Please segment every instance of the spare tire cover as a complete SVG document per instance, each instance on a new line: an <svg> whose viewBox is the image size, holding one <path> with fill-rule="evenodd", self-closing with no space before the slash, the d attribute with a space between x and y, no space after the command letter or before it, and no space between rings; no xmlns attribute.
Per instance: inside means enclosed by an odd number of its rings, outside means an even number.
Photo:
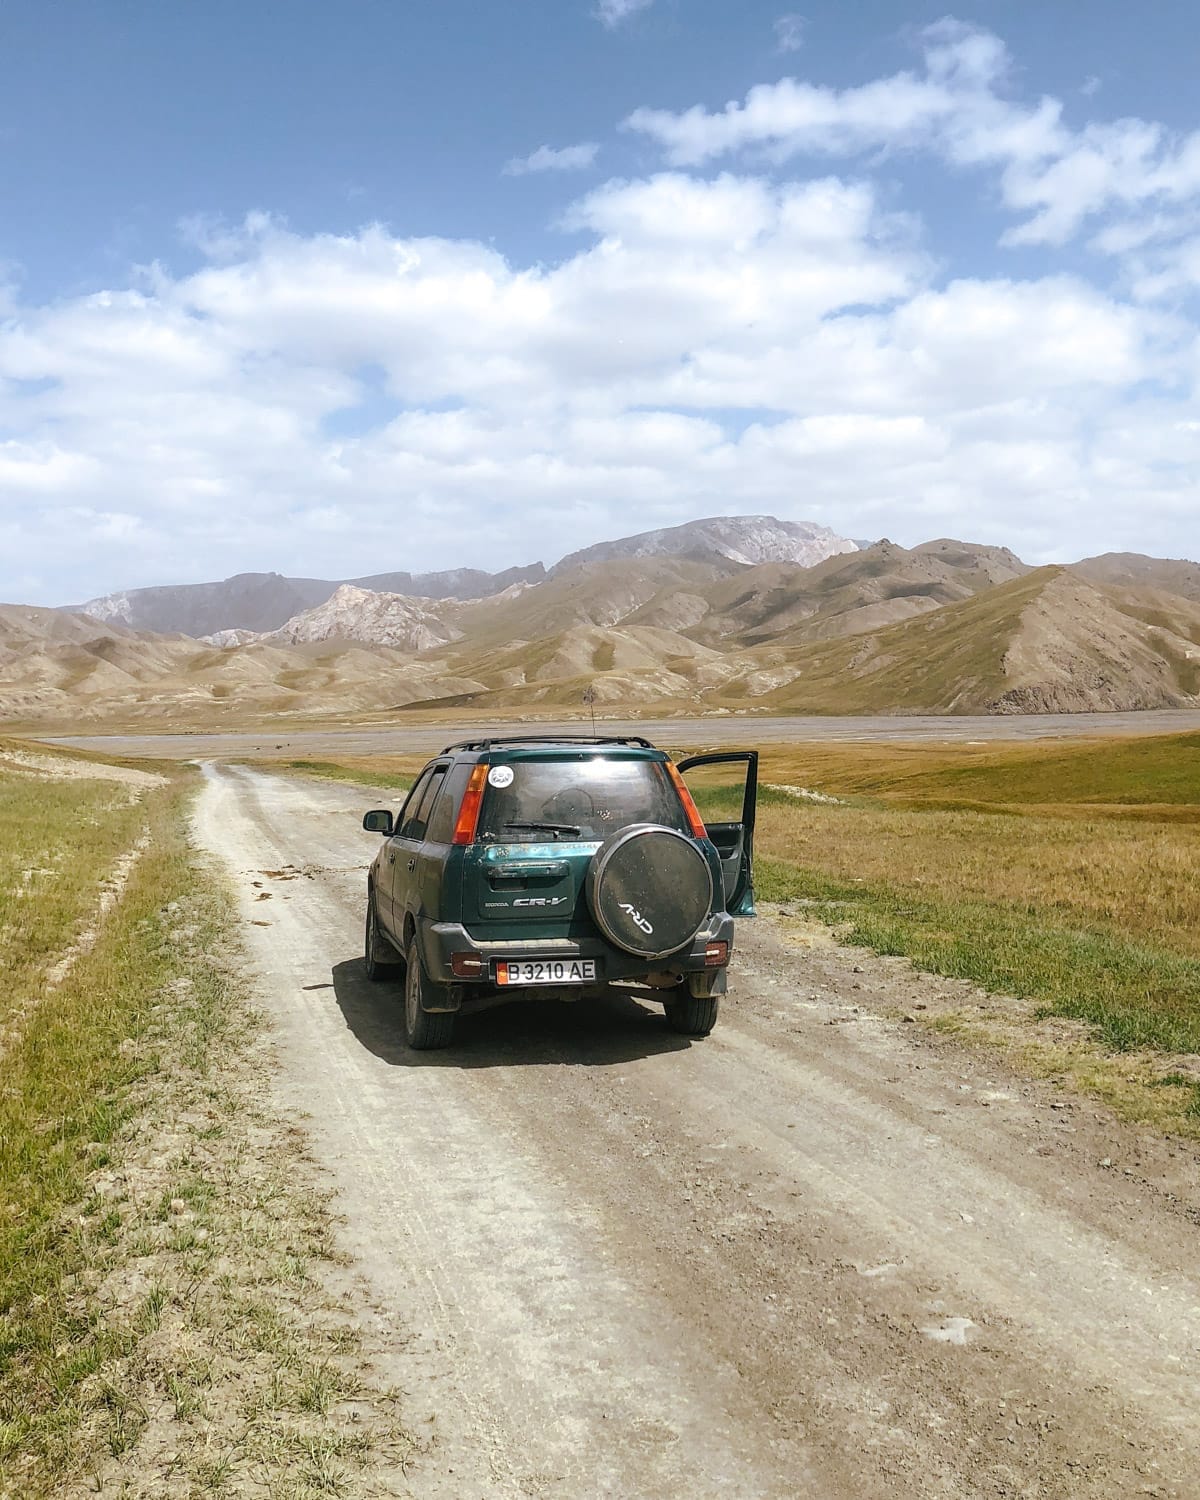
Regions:
<svg viewBox="0 0 1200 1500"><path fill-rule="evenodd" d="M625 828L605 842L595 854L587 876L587 897L594 920L605 938L615 946L639 957L658 959L677 952L694 938L711 911L713 883L708 861L700 848L682 833L659 825L641 824Z"/></svg>

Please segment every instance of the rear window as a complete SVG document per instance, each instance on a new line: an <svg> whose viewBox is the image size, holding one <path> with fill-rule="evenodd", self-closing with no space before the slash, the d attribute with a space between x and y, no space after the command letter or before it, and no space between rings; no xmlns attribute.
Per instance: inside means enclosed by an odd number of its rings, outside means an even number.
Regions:
<svg viewBox="0 0 1200 1500"><path fill-rule="evenodd" d="M508 842L565 839L601 841L614 832L633 823L655 823L686 832L687 828L680 800L661 762L592 756L567 760L523 760L491 768L479 826L479 836Z"/></svg>

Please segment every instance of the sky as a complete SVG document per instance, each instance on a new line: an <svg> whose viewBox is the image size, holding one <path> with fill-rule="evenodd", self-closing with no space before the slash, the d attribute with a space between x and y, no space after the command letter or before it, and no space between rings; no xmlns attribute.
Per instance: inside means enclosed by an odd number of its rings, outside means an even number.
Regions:
<svg viewBox="0 0 1200 1500"><path fill-rule="evenodd" d="M877 0L765 3L755 0L203 0L0 0L0 601L63 605L124 588L271 570L316 578L547 561L594 541L707 515L765 513L910 545L944 535L1008 546L1034 564L1117 550L1200 556L1200 108L1197 34L1191 5L987 0L957 11Z"/></svg>

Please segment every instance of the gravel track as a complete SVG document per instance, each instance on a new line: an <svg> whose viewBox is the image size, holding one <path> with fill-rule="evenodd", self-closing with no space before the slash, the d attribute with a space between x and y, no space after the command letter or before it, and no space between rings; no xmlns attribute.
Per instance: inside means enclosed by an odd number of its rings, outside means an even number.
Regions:
<svg viewBox="0 0 1200 1500"><path fill-rule="evenodd" d="M1200 710L1161 710L1121 713L921 716L891 715L828 716L708 715L659 719L602 719L596 725L600 735L639 734L658 744L751 746L830 742L924 742L953 744L1053 739L1124 737L1200 731ZM453 740L497 734L590 735L590 724L581 720L508 719L490 726L476 722L441 722L415 717L390 718L385 724L312 726L301 724L250 731L221 731L209 733L94 734L45 741L113 755L182 759L238 756L287 759L306 756L432 754Z"/></svg>
<svg viewBox="0 0 1200 1500"><path fill-rule="evenodd" d="M1193 1150L1132 1131L931 1036L871 1010L905 1005L926 981L901 964L830 946L802 949L775 923L742 924L730 995L713 1037L691 1044L633 1001L509 1007L462 1021L451 1052L410 1054L401 1043L398 994L365 982L359 960L366 867L376 843L357 827L369 791L209 765L196 828L236 879L263 1003L277 1030L279 1104L308 1111L315 1153L337 1184L346 1248L370 1289L367 1317L426 1454L407 1479L415 1497L856 1497L1200 1496L1200 1273L1200 1170Z"/></svg>

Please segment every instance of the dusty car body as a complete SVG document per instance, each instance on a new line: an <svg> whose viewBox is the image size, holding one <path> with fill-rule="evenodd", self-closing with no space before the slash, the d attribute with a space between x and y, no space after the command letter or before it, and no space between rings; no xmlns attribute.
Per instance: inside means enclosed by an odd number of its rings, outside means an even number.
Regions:
<svg viewBox="0 0 1200 1500"><path fill-rule="evenodd" d="M450 746L423 769L398 814L380 808L365 814L363 827L384 837L368 876L365 961L371 979L404 979L406 1038L415 1049L448 1045L456 1014L530 996L579 1000L599 995L609 984L630 984L663 1003L668 1022L686 1035L705 1036L715 1023L733 942L734 916L753 916L753 835L757 788L757 751L739 751L693 757L675 766L666 753L642 739L517 738L472 740ZM742 779L741 817L705 825L683 778L686 772L712 764L736 768Z"/></svg>

